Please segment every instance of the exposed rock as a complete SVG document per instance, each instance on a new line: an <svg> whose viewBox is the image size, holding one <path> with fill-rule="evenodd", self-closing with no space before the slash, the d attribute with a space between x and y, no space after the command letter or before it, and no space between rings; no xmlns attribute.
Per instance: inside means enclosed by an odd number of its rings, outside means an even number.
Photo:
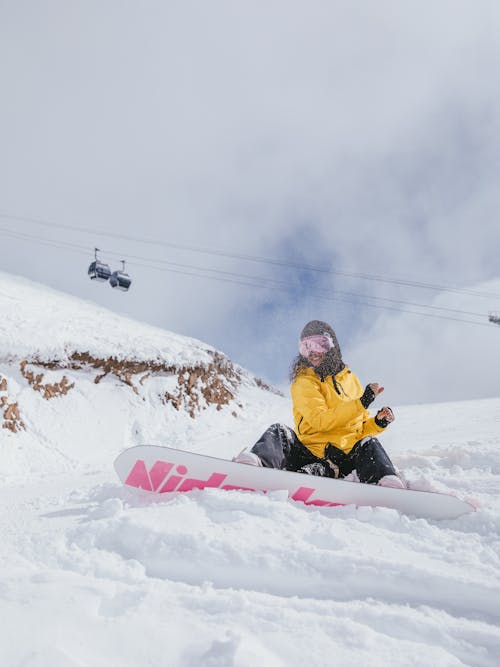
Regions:
<svg viewBox="0 0 500 667"><path fill-rule="evenodd" d="M257 378L254 378L255 385L264 390L268 391L277 395L283 396L282 392L272 387L267 383L260 378L256 377Z"/></svg>
<svg viewBox="0 0 500 667"><path fill-rule="evenodd" d="M3 410L3 415L2 428L8 429L13 432L17 432L21 430L25 430L25 426L20 415L17 402L11 403L9 401L8 396L4 395L0 397L0 406ZM0 392L7 392L8 387L6 378L1 376L0 377Z"/></svg>
<svg viewBox="0 0 500 667"><path fill-rule="evenodd" d="M228 358L217 352L211 352L212 359L211 363L189 367L185 366L179 367L155 361L120 360L112 357L106 358L97 358L88 353L75 353L64 360L45 361L34 358L23 360L20 365L22 375L36 391L40 392L47 399L67 394L74 386L74 382L70 384L66 376L56 383L44 383L44 372L36 373L27 366L51 370L62 370L66 369L77 370L93 368L99 372L93 381L97 384L108 375L112 375L131 388L135 393L139 393L139 385L143 385L146 379L154 375L169 378L176 377L175 389L163 392L162 397L165 404L170 404L177 410L184 409L193 419L197 413L214 404L218 410L234 401L243 377L242 372L232 364ZM279 393L257 377L252 380L262 389L275 393ZM233 410L232 414L236 417L237 413Z"/></svg>
<svg viewBox="0 0 500 667"><path fill-rule="evenodd" d="M235 397L236 391L241 379L239 374L230 363L220 355L214 355L214 363L204 368L182 369L178 370L178 387L177 394L173 395L167 392L164 398L173 404L176 409L185 408L190 416L194 418L196 412L204 408L203 399L207 405L215 404L219 411L223 405L229 404Z"/></svg>
<svg viewBox="0 0 500 667"><path fill-rule="evenodd" d="M48 383L44 384L42 383L44 375L42 373L35 375L34 372L27 369L28 360L23 360L20 365L21 374L26 378L35 391L41 392L44 398L48 399L67 394L75 385L74 383L69 384L67 377L64 375L60 382L50 384Z"/></svg>
<svg viewBox="0 0 500 667"><path fill-rule="evenodd" d="M224 355L214 352L212 356L212 363L191 367L177 367L154 361L119 360L114 358L97 358L87 353L73 353L66 361L43 361L35 359L21 361L21 373L35 390L42 392L45 398L66 394L75 384L69 384L65 375L60 382L53 384L43 384L44 373L36 374L27 368L28 364L52 370L59 369L78 370L91 367L99 371L94 380L97 385L106 376L113 375L138 394L138 384L142 385L146 379L152 375L158 375L168 377L177 376L177 386L173 392L166 391L163 395L164 402L173 405L176 410L185 409L193 419L196 413L210 405L216 405L218 411L235 399L236 393L241 381L241 374Z"/></svg>

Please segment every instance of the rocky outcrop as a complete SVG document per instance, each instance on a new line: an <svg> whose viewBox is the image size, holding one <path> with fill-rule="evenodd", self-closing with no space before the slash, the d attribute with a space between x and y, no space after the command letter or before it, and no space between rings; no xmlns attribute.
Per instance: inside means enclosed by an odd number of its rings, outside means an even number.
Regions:
<svg viewBox="0 0 500 667"><path fill-rule="evenodd" d="M20 415L19 408L17 402L9 402L7 379L0 375L0 409L2 412L2 428L10 430L15 433L21 430L25 430L25 426Z"/></svg>
<svg viewBox="0 0 500 667"><path fill-rule="evenodd" d="M97 371L94 381L97 385L104 378L112 375L131 388L136 394L149 376L163 376L170 379L176 378L172 388L162 394L163 403L172 405L176 410L185 410L190 417L195 418L196 414L214 404L218 410L236 400L238 389L242 382L242 372L235 367L228 358L217 352L211 352L212 361L201 365L178 367L155 361L120 360L112 357L106 358L97 358L88 353L75 353L64 360L44 361L36 358L26 359L20 363L21 374L36 391L40 392L45 399L49 399L67 394L75 385L64 374L60 381L53 383L44 382L44 374L40 369L55 371L93 369ZM278 393L259 379L253 379L254 383L262 389Z"/></svg>
<svg viewBox="0 0 500 667"><path fill-rule="evenodd" d="M221 364L221 360L216 360L210 366L187 369L178 369L177 374L177 390L173 393L165 391L164 398L165 402L170 403L178 410L184 408L193 419L196 413L206 405L214 404L219 411L223 405L227 405L234 400L237 388L240 382L240 376L231 365Z"/></svg>
<svg viewBox="0 0 500 667"><path fill-rule="evenodd" d="M67 394L75 385L75 383L70 384L66 376L63 376L60 382L52 383L43 383L44 374L42 373L35 375L35 373L27 368L28 360L23 360L20 365L21 374L26 378L35 391L37 391L41 393L45 399L48 399Z"/></svg>

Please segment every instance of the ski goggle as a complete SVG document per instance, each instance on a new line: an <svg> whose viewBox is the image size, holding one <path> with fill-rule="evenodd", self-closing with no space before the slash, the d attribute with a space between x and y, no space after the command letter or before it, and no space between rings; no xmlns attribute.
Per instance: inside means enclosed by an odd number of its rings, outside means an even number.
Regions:
<svg viewBox="0 0 500 667"><path fill-rule="evenodd" d="M334 347L334 343L331 337L327 335L314 335L302 339L299 343L299 351L302 356L307 358L312 353L324 354Z"/></svg>

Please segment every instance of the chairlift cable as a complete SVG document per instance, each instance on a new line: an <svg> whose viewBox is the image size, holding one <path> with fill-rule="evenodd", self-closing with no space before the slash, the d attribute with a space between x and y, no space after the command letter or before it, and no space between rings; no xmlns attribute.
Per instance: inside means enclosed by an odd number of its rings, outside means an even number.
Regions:
<svg viewBox="0 0 500 667"><path fill-rule="evenodd" d="M203 278L207 277L224 282L225 281L252 287L262 287L269 288L269 282L273 282L278 290L290 292L290 284L277 280L213 269L182 264L151 258L132 256L133 258L148 262L148 264L134 262L134 265L149 269L162 270ZM417 303L363 294L335 290L335 295L349 296L388 302L415 307L437 310L443 312L450 312L484 318L485 314ZM34 241L48 246L73 250L88 255L88 248L71 243L45 239L1 229L0 231L7 235L24 240ZM321 292L311 293L310 296L325 300L332 300L333 296L327 295L323 289ZM169 266L178 267L175 269L161 268L150 263L154 262ZM376 305L345 298L345 301L371 306ZM431 314L412 311L407 311L386 307L387 309L404 311L426 316ZM106 254L112 256L119 256L118 254L108 250ZM192 272L201 271L219 275L209 275ZM233 277L233 279L220 277L220 275ZM470 323L474 323L469 320L456 320ZM186 272L178 269L190 269ZM385 308L381 304L378 308Z"/></svg>
<svg viewBox="0 0 500 667"><path fill-rule="evenodd" d="M365 302L357 300L349 299L346 297L333 295L329 297L312 293L307 296L323 301L342 301L358 305L363 305L369 307L423 316L454 321L457 322L487 327L491 328L490 324L443 315L415 311ZM244 281L228 278L221 278L209 275L201 275L193 272L174 269L157 267L152 265L135 263L135 266L163 271L202 278L207 278L224 282L254 287L262 288L275 291L285 291L285 288L276 286L259 284L253 284ZM486 316L482 315L483 319Z"/></svg>
<svg viewBox="0 0 500 667"><path fill-rule="evenodd" d="M459 287L447 286L424 282L401 279L396 279L385 276L354 272L349 272L331 268L327 268L253 255L234 253L185 244L178 244L158 239L143 238L99 230L90 229L42 220L38 218L15 215L0 212L0 218L13 220L87 234L123 240L136 243L140 243L171 248L241 260L267 264L284 267L361 279L416 288L445 292L461 293L484 298L500 298L499 294L477 291Z"/></svg>
<svg viewBox="0 0 500 667"><path fill-rule="evenodd" d="M263 278L256 276L252 276L245 274L200 267L157 259L129 255L130 259L142 261L155 262L164 265L193 270L202 270L235 277L258 281L268 284L270 282L282 287L290 291L290 283L270 278ZM335 289L335 294L339 294L359 298L365 298L410 306L473 316L484 318L486 314L478 312L468 311L446 307L435 306L428 304L422 304L403 300L346 291ZM313 293L319 297L322 295L329 296L331 292L321 289ZM113 253L107 253L112 255Z"/></svg>
<svg viewBox="0 0 500 667"><path fill-rule="evenodd" d="M128 255L129 259L142 261L149 264L142 264L132 263L132 265L159 270L162 268L150 264L154 263L178 269L186 269L190 271L201 271L238 279L238 284L243 284L254 287L265 287L271 283L285 291L290 291L290 283L274 279L233 272L190 265L152 258L133 255ZM428 304L423 304L392 298L345 291L335 289L335 295L380 301L407 306L476 317L484 319L485 313L467 311L441 306L435 306ZM77 248L83 252L87 252L84 246L80 246L75 244L44 239L21 233L7 231L0 228L0 231L17 238L31 240L61 248ZM317 298L331 298L331 294L323 289L312 293ZM124 256L112 251L105 251L106 255L117 257ZM190 273L187 275L199 275ZM203 275L202 277L211 277Z"/></svg>
<svg viewBox="0 0 500 667"><path fill-rule="evenodd" d="M261 282L249 281L253 277L240 274L232 274L202 267L192 267L192 270L181 270L181 268L172 268L158 266L150 263L142 263L134 262L133 266L200 278L207 278L218 281L236 284L244 286L262 288L275 291L289 291L289 284L285 287L278 281L271 281L278 284L273 286L269 284L270 280L266 280L265 285ZM452 321L480 326L486 326L491 328L491 324L450 316L409 310L407 309L355 300L346 296L353 293L340 293L336 291L334 295L327 296L322 294L312 292L307 296L324 301L341 301L353 304L369 307L440 319L444 319ZM88 255L88 248L71 243L43 239L39 239L35 242L52 247L65 249L82 254ZM6 234L24 240L34 241L33 237L9 232ZM460 314L478 316L485 318L484 314L472 313L465 311L455 311ZM427 306L402 301L399 303L428 308ZM372 297L368 295L359 295L364 298L388 300L382 297ZM209 275L217 272L225 274L225 278L218 275ZM118 254L108 251L106 255L114 255ZM177 265L181 267L190 268L189 265ZM435 307L439 310L455 310ZM163 260L151 260L156 263ZM171 266L173 263L162 262ZM200 270L209 273L199 273ZM1 228L0 232L6 232Z"/></svg>

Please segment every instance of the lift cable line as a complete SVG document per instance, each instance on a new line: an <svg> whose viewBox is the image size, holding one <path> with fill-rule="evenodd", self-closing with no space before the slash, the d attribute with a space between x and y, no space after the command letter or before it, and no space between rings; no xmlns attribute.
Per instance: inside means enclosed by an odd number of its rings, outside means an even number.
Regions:
<svg viewBox="0 0 500 667"><path fill-rule="evenodd" d="M290 283L273 279L226 271L166 261L159 259L128 255L131 258L147 264L134 262L134 266L157 270L163 270L202 278L206 277L248 286L270 288L268 283L274 283L274 289L290 292ZM335 295L342 295L342 297L355 297L356 300L348 299L344 300L369 306L383 308L384 306L361 302L359 298L374 300L421 308L472 316L484 319L485 315L481 313L417 303L371 295L335 290ZM88 251L87 247L71 243L37 237L0 228L0 232L12 237L39 243L47 246L75 251L87 255ZM333 299L331 293L325 290L320 290L310 294L316 298L329 300ZM117 253L107 250L106 255L120 257ZM430 314L412 311L400 311L404 312L411 312L425 316ZM176 268L162 268L150 262ZM475 323L468 320L456 320L471 323ZM193 273L195 271L204 273Z"/></svg>
<svg viewBox="0 0 500 667"><path fill-rule="evenodd" d="M270 278L251 275L185 264L154 258L132 255L128 255L129 259L136 260L140 262L148 262L147 266L143 264L136 265L148 268L159 268L150 265L151 262L175 268L209 272L213 274L252 281L251 286L266 286L271 282L290 291L290 283ZM414 307L477 317L483 320L485 316L484 312L475 312L441 306L436 306L392 298L345 291L335 289L335 294L381 301ZM17 232L12 232L0 228L0 232L12 237L46 243L57 246L74 248L86 253L86 248L79 245L43 238ZM106 280L112 275L108 266L101 263L102 267L106 274L100 278ZM331 292L323 289L316 290L315 295L331 297ZM107 255L118 257L119 255L112 251L106 251ZM94 253L101 252L96 247ZM95 262L90 266L93 270ZM94 260L97 261L97 253Z"/></svg>
<svg viewBox="0 0 500 667"><path fill-rule="evenodd" d="M381 309L440 319L444 319L462 323L491 328L490 324L484 322L480 322L442 315L414 311L406 309L387 306L350 299L342 296L323 296L312 293L308 297L326 301L341 301L364 306ZM185 271L178 269L163 268L146 264L137 264L136 262L135 266L163 271L202 278L207 278L224 282L282 292L290 290L283 287L274 286L267 284L253 284L245 281L228 278L223 278L211 275L203 275L190 271Z"/></svg>
<svg viewBox="0 0 500 667"><path fill-rule="evenodd" d="M128 257L140 261L132 264L138 267L200 278L208 278L214 280L251 287L262 288L275 291L290 292L290 283L281 281L203 267L199 267L150 258L131 256ZM412 307L429 308L440 311L485 318L484 313L478 313L403 301L354 293L337 291L333 295L323 290L316 292L312 292L309 297L325 301L342 301L375 308L453 321L492 328L490 324L441 314L416 311L364 301L351 297L358 297L395 303ZM90 248L72 243L41 238L0 228L0 232L11 237L32 242L59 249L64 249L88 256ZM122 257L116 253L108 251L106 255Z"/></svg>
<svg viewBox="0 0 500 667"><path fill-rule="evenodd" d="M187 251L216 256L296 269L384 283L443 292L448 292L464 294L485 298L493 298L500 299L500 294L481 292L464 288L440 285L431 283L400 279L395 279L384 276L363 273L342 271L337 269L321 267L273 258L235 253L184 244L179 244L158 239L138 237L92 229L52 222L35 218L9 214L0 212L0 218L10 220L81 233L94 236L103 236L114 239Z"/></svg>

